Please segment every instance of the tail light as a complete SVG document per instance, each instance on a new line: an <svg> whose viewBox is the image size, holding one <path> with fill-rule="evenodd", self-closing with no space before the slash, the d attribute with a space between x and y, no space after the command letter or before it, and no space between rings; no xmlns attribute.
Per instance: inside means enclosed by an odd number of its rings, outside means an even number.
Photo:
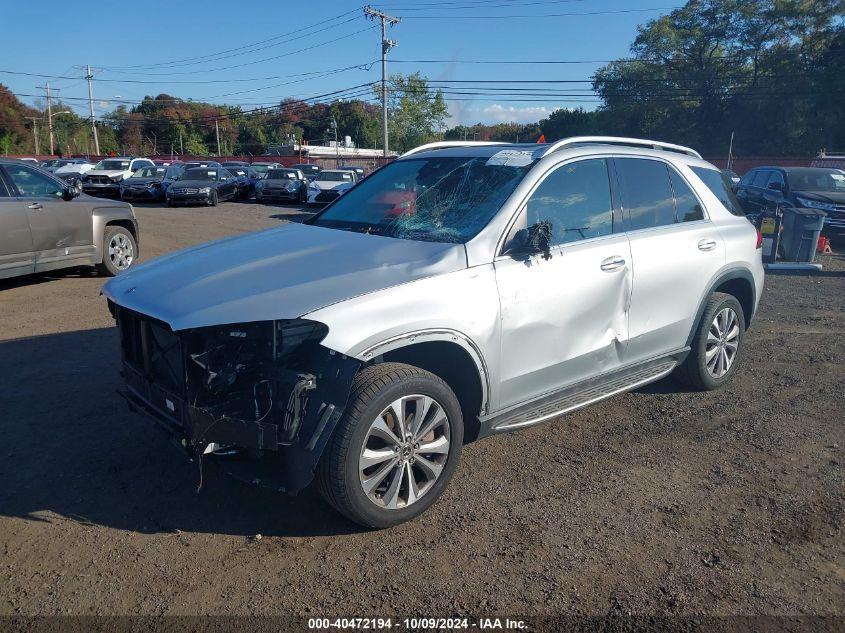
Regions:
<svg viewBox="0 0 845 633"><path fill-rule="evenodd" d="M761 231L758 227L756 233L756 244L755 248L757 249L761 249L762 247L763 239Z"/></svg>

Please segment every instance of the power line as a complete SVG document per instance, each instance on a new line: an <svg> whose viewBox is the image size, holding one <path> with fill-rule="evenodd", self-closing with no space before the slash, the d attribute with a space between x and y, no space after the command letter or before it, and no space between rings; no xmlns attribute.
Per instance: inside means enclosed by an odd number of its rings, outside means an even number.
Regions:
<svg viewBox="0 0 845 633"><path fill-rule="evenodd" d="M679 5L674 6L631 9L607 10L600 11L549 13L547 14L519 14L497 15L478 14L472 15L415 15L410 18L414 20L427 19L470 19L474 20L489 19L512 19L529 18L534 19L556 17L573 17L638 13L660 11L675 10L683 7Z"/></svg>
<svg viewBox="0 0 845 633"><path fill-rule="evenodd" d="M209 58L242 50L274 41L296 34L314 27L324 25L328 23L359 11L360 7L354 9L314 24L310 25L260 41L234 48L205 55L151 64L119 67L117 66L112 67L104 66L103 69L114 70L126 70L140 68L152 68L187 62L208 60Z"/></svg>

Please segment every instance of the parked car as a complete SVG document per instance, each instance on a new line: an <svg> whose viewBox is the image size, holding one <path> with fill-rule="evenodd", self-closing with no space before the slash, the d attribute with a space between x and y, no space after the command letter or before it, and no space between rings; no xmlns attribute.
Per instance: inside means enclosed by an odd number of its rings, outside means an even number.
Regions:
<svg viewBox="0 0 845 633"><path fill-rule="evenodd" d="M829 235L845 235L845 176L840 170L832 168L797 167L760 167L751 170L742 178L736 194L745 212L752 216L757 216L763 211L781 207L808 208L823 211L828 215L824 221L824 232Z"/></svg>
<svg viewBox="0 0 845 633"><path fill-rule="evenodd" d="M46 171L51 172L51 167L61 159L48 159L40 163L41 168Z"/></svg>
<svg viewBox="0 0 845 633"><path fill-rule="evenodd" d="M105 158L80 177L79 182L84 193L91 195L119 196L121 181L132 176L137 170L143 167L153 167L154 163L150 159L133 157Z"/></svg>
<svg viewBox="0 0 845 633"><path fill-rule="evenodd" d="M219 169L223 167L221 163L217 161L190 161L184 163L184 169L199 168L212 168Z"/></svg>
<svg viewBox="0 0 845 633"><path fill-rule="evenodd" d="M66 182L72 185L76 185L79 181L82 175L93 169L95 165L86 159L72 159L56 167L52 173Z"/></svg>
<svg viewBox="0 0 845 633"><path fill-rule="evenodd" d="M297 164L292 166L293 169L299 169L306 177L309 181L314 179L321 170L321 166L314 164Z"/></svg>
<svg viewBox="0 0 845 633"><path fill-rule="evenodd" d="M300 170L291 168L276 168L268 171L264 178L260 180L256 186L256 200L260 202L279 201L285 201L305 203L307 199L308 185L308 180Z"/></svg>
<svg viewBox="0 0 845 633"><path fill-rule="evenodd" d="M295 494L315 479L326 500L350 519L372 528L394 525L418 516L438 498L456 469L464 440L526 428L671 374L698 389L718 389L732 378L765 282L758 231L721 202L730 194L720 171L690 149L654 141L580 136L541 146L444 142L419 147L377 171L309 220L184 250L114 279L102 288L120 330L124 395L132 407L149 414L196 457L217 452L242 454L237 471L249 481L251 468L261 468L261 483Z"/></svg>
<svg viewBox="0 0 845 633"><path fill-rule="evenodd" d="M365 174L364 168L357 166L341 166L336 169L348 171L353 171L356 175L356 179L359 181L364 178Z"/></svg>
<svg viewBox="0 0 845 633"><path fill-rule="evenodd" d="M206 204L210 206L216 206L218 202L233 199L238 195L238 180L224 168L195 167L185 169L176 181L171 184L166 193L167 206L172 206L186 204Z"/></svg>
<svg viewBox="0 0 845 633"><path fill-rule="evenodd" d="M261 176L252 167L247 164L242 165L229 163L224 163L224 167L233 175L238 179L238 198L243 199L250 199L256 192L256 186L261 180Z"/></svg>
<svg viewBox="0 0 845 633"><path fill-rule="evenodd" d="M263 178L270 169L274 169L283 167L282 163L274 162L254 162L250 164L254 170Z"/></svg>
<svg viewBox="0 0 845 633"><path fill-rule="evenodd" d="M122 200L139 200L162 201L166 200L166 192L169 187L181 174L183 170L179 164L167 167L161 166L143 167L135 172L131 177L124 180L120 183L120 196Z"/></svg>
<svg viewBox="0 0 845 633"><path fill-rule="evenodd" d="M345 193L354 186L357 180L357 177L354 171L331 170L323 170L311 181L308 187L307 203L310 205L323 205L328 204Z"/></svg>
<svg viewBox="0 0 845 633"><path fill-rule="evenodd" d="M40 165L39 161L35 158L31 157L21 157L17 159L19 160L29 164L36 166Z"/></svg>
<svg viewBox="0 0 845 633"><path fill-rule="evenodd" d="M122 202L98 200L79 194L78 190L40 168L15 161L0 158L0 278L5 278L77 266L94 265L104 275L111 276L129 269L138 258L138 224L131 206Z"/></svg>

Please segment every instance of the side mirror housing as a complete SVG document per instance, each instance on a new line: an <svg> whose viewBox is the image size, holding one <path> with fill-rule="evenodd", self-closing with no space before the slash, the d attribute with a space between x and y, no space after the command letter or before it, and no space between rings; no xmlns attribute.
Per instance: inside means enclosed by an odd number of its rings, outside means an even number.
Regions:
<svg viewBox="0 0 845 633"><path fill-rule="evenodd" d="M62 193L62 197L65 201L69 201L78 196L80 191L74 186L68 186L63 189Z"/></svg>
<svg viewBox="0 0 845 633"><path fill-rule="evenodd" d="M507 250L507 254L517 255L520 254L533 254L542 253L544 259L551 259L550 249L552 234L552 224L548 221L540 221L525 229L519 230L514 236Z"/></svg>

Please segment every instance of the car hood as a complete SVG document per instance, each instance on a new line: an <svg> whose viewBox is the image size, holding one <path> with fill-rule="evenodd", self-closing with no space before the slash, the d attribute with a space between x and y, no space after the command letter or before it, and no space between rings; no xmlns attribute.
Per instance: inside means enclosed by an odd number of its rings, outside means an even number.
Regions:
<svg viewBox="0 0 845 633"><path fill-rule="evenodd" d="M123 183L127 185L143 185L152 183L157 182L162 182L163 178L159 177L135 177L131 178L125 179L124 178Z"/></svg>
<svg viewBox="0 0 845 633"><path fill-rule="evenodd" d="M87 170L86 175L108 176L111 177L125 174L127 170L100 170L92 169L88 171Z"/></svg>
<svg viewBox="0 0 845 633"><path fill-rule="evenodd" d="M106 283L101 291L115 303L165 322L175 330L233 323L297 318L314 310L357 296L426 277L461 270L467 266L464 245L404 240L293 223L281 227L213 242L177 252L135 267Z"/></svg>
<svg viewBox="0 0 845 633"><path fill-rule="evenodd" d="M353 182L349 181L318 181L316 180L311 182L311 187L316 187L323 191L329 190L337 188L344 186L350 186L354 184Z"/></svg>
<svg viewBox="0 0 845 633"><path fill-rule="evenodd" d="M92 170L92 165L80 164L70 164L59 168L52 172L58 174L69 173L86 173Z"/></svg>
<svg viewBox="0 0 845 633"><path fill-rule="evenodd" d="M264 188L272 188L281 189L286 188L289 183L295 183L298 187L299 185L298 181L292 180L287 180L276 179L272 180L265 180Z"/></svg>
<svg viewBox="0 0 845 633"><path fill-rule="evenodd" d="M794 195L808 199L829 203L838 204L845 204L845 192L814 191L798 190L793 190Z"/></svg>

